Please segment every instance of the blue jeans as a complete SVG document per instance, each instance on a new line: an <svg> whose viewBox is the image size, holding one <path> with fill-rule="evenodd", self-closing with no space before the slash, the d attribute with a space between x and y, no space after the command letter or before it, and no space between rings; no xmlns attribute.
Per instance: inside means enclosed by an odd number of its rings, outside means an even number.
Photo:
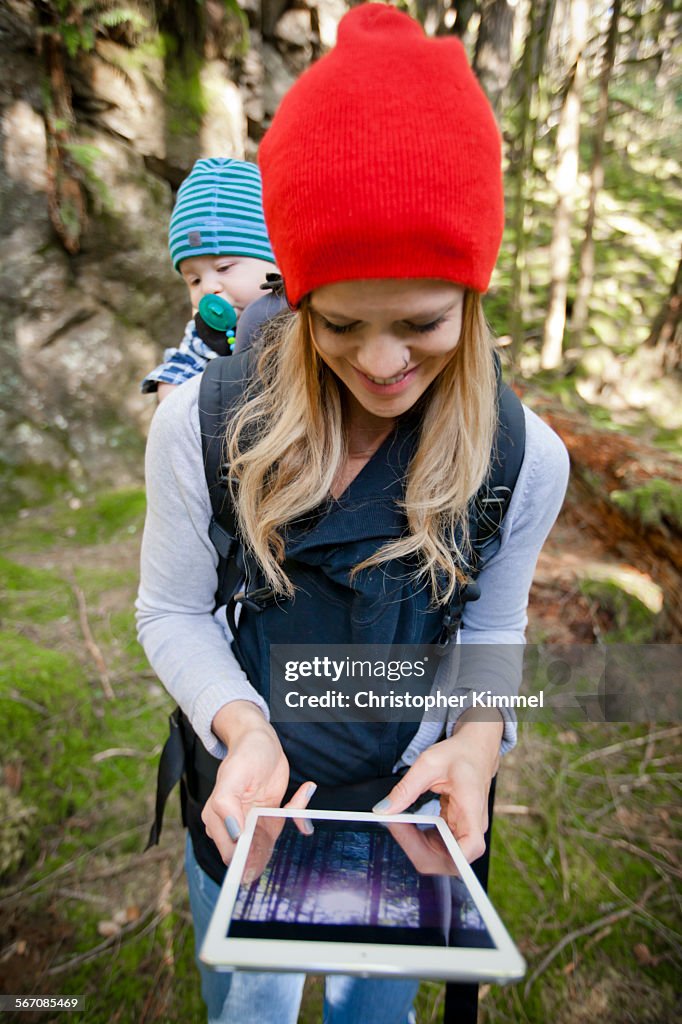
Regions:
<svg viewBox="0 0 682 1024"><path fill-rule="evenodd" d="M217 972L207 967L197 959L219 892L219 886L198 866L189 834L186 840L185 866L188 880L190 904L194 923L197 962L201 976L202 996L208 1008L208 1024L296 1024L305 980L305 974L234 972ZM418 980L363 979L341 975L329 975L325 983L324 1024L411 1024L413 1020L412 1004L419 987Z"/></svg>

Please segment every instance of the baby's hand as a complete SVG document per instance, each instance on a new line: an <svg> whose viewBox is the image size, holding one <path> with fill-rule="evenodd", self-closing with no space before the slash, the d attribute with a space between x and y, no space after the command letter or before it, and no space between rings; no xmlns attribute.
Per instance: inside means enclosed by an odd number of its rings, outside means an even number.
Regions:
<svg viewBox="0 0 682 1024"><path fill-rule="evenodd" d="M157 399L159 403L173 391L178 387L178 385L160 382L157 387Z"/></svg>

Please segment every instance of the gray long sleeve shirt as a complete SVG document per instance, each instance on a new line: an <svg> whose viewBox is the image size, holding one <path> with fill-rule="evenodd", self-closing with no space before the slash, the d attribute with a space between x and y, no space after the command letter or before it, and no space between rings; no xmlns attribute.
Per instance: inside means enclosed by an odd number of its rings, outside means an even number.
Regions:
<svg viewBox="0 0 682 1024"><path fill-rule="evenodd" d="M217 554L207 534L212 511L204 472L198 410L199 376L182 385L159 406L152 423L146 455L147 511L141 554L141 580L136 607L139 639L159 679L185 712L206 749L216 757L225 757L226 749L210 728L220 707L236 699L253 701L268 716L268 707L240 667L232 651L224 609L213 610L217 581ZM524 460L503 525L500 548L479 576L480 600L466 604L460 639L461 644L505 645L509 649L524 643L529 591L538 555L562 505L568 478L568 455L559 437L525 406L526 444ZM423 723L399 762L411 764L420 752L438 739L446 719ZM513 717L506 714L502 753L514 745L516 732ZM459 675L456 692L466 691L471 681ZM449 716L448 730L455 724Z"/></svg>

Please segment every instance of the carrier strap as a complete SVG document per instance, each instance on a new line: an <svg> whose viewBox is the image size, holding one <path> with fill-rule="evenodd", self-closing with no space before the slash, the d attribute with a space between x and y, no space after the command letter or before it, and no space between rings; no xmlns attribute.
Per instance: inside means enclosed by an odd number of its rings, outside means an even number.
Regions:
<svg viewBox="0 0 682 1024"><path fill-rule="evenodd" d="M185 770L185 750L180 722L181 711L177 706L169 717L170 733L162 752L159 763L157 781L155 817L151 827L145 851L154 845L158 844L162 827L164 808L169 795L174 787L180 780Z"/></svg>

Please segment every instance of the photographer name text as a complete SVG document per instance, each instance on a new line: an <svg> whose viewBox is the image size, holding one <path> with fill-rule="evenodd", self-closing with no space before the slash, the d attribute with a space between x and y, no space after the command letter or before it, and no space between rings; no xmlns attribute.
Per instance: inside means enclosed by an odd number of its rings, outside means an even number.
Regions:
<svg viewBox="0 0 682 1024"><path fill-rule="evenodd" d="M478 708L493 709L544 708L544 691L531 695L502 695L487 691L458 694L433 693L427 694L391 691L382 694L364 690L351 695L341 690L329 689L315 694L305 693L295 690L286 691L284 698L287 708L355 709L416 709L428 711L438 708L449 709Z"/></svg>

